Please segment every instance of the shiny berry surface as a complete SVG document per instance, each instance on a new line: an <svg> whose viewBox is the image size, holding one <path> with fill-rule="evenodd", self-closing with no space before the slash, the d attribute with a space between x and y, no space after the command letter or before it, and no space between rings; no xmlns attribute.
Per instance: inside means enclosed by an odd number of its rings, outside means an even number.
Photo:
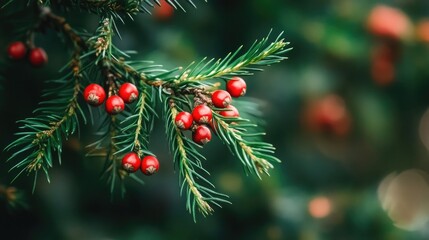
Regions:
<svg viewBox="0 0 429 240"><path fill-rule="evenodd" d="M125 104L122 98L116 95L112 95L114 96L110 96L106 101L105 107L108 114L114 115L119 113L123 111L125 106Z"/></svg>
<svg viewBox="0 0 429 240"><path fill-rule="evenodd" d="M142 159L141 167L141 171L146 175L152 175L159 171L159 162L157 158L153 156L147 156Z"/></svg>
<svg viewBox="0 0 429 240"><path fill-rule="evenodd" d="M93 83L94 84L90 84L85 88L83 93L84 99L87 103L93 106L97 106L101 105L104 101L106 97L106 94L102 86L101 86L97 84Z"/></svg>
<svg viewBox="0 0 429 240"><path fill-rule="evenodd" d="M214 106L220 108L224 108L228 106L231 102L232 100L231 96L227 91L223 90L217 90L213 92L212 97L211 99Z"/></svg>
<svg viewBox="0 0 429 240"><path fill-rule="evenodd" d="M132 152L127 154L122 158L122 166L127 172L132 173L136 172L140 167L141 165L141 160L136 153Z"/></svg>
<svg viewBox="0 0 429 240"><path fill-rule="evenodd" d="M120 86L118 94L124 101L126 103L131 103L135 101L138 97L139 93L137 88L134 84L130 83L125 83Z"/></svg>
<svg viewBox="0 0 429 240"><path fill-rule="evenodd" d="M205 105L199 105L195 107L192 112L192 116L195 122L200 123L210 123L212 120L212 109Z"/></svg>
<svg viewBox="0 0 429 240"><path fill-rule="evenodd" d="M183 111L178 113L175 118L175 123L177 127L183 130L187 130L191 128L193 123L193 118L191 113Z"/></svg>
<svg viewBox="0 0 429 240"><path fill-rule="evenodd" d="M247 88L246 82L241 78L239 77L233 77L232 79L227 82L226 87L227 91L229 92L232 97L240 97L244 95L245 95Z"/></svg>
<svg viewBox="0 0 429 240"><path fill-rule="evenodd" d="M211 132L209 128L203 125L199 125L195 130L192 135L192 138L195 143L202 145L204 145L211 141L212 136Z"/></svg>

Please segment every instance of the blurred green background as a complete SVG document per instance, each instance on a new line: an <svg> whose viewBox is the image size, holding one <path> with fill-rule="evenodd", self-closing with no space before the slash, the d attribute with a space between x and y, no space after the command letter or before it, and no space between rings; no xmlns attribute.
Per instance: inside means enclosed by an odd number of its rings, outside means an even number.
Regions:
<svg viewBox="0 0 429 240"><path fill-rule="evenodd" d="M282 239L428 239L429 200L428 171L429 116L426 112L429 106L429 19L429 2L421 0L396 0L386 1L352 0L311 1L275 0L268 1L254 0L218 1L195 1L199 9L187 8L188 12L143 14L119 26L123 40L115 39L119 48L138 50L135 59L153 60L167 67L183 66L206 56L220 58L242 45L247 47L273 29L273 36L285 30L284 36L294 49L286 54L290 58L246 79L248 85L247 96L260 103L268 140L278 148L276 154L283 162L275 166L270 177L259 178L244 175L240 162L232 157L220 141L214 140L204 148L205 164L218 191L228 194L232 203L216 209L214 214L195 223L185 209L185 197L180 197L178 178L168 151L162 124L157 125L151 140L151 150L160 158L161 170L157 175L144 178L145 186L129 181L125 199L111 195L107 186L100 178L103 163L85 158L85 146L94 140L94 126L88 125L82 128L80 142L75 136L66 143L62 165L53 167L50 184L40 178L35 194L31 194L32 177L21 177L12 185L25 194L26 207L12 208L0 197L0 239ZM58 69L68 61L69 53L53 31L37 35L36 43L47 50L50 61L46 68L34 69L25 62L11 62L4 53L0 58L3 75L0 108L0 143L2 148L12 141L18 128L16 121L30 116L39 101L44 81L59 76ZM0 46L5 50L8 43L22 38L14 33L17 26L28 23L20 12L12 18L0 9ZM63 14L76 29L94 32L99 18L83 12L71 11ZM4 163L10 153L0 154L0 184L7 186L14 175L7 172L13 163Z"/></svg>

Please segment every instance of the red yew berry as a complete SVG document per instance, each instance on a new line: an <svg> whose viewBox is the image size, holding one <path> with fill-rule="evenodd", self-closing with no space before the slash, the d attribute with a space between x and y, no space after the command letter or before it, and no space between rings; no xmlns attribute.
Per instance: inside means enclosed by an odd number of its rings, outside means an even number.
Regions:
<svg viewBox="0 0 429 240"><path fill-rule="evenodd" d="M139 93L137 88L134 84L130 83L123 83L119 89L119 96L123 99L125 103L131 103L135 101L138 97Z"/></svg>
<svg viewBox="0 0 429 240"><path fill-rule="evenodd" d="M160 0L160 5L155 5L154 8L153 14L157 20L163 21L167 21L168 20L173 16L174 12L174 8L164 0Z"/></svg>
<svg viewBox="0 0 429 240"><path fill-rule="evenodd" d="M146 175L151 175L159 171L159 162L157 158L153 156L147 156L142 159L141 167L141 171Z"/></svg>
<svg viewBox="0 0 429 240"><path fill-rule="evenodd" d="M114 96L110 96L106 101L105 107L108 114L113 115L117 114L123 111L125 106L125 104L122 98L116 95L112 95Z"/></svg>
<svg viewBox="0 0 429 240"><path fill-rule="evenodd" d="M225 117L239 117L239 113L237 109L237 108L232 105L230 105L225 109L227 110L220 111L219 114Z"/></svg>
<svg viewBox="0 0 429 240"><path fill-rule="evenodd" d="M200 123L210 123L212 120L212 109L205 105L199 105L195 107L192 112L192 116L195 122Z"/></svg>
<svg viewBox="0 0 429 240"><path fill-rule="evenodd" d="M106 96L106 94L102 86L98 85L99 84L91 83L93 84L89 84L84 90L84 94L83 92L84 98L84 100L89 104L93 106L97 106L101 105L104 101Z"/></svg>
<svg viewBox="0 0 429 240"><path fill-rule="evenodd" d="M246 83L242 78L238 77L233 77L232 79L227 82L226 87L227 91L229 92L232 97L239 97L245 95L247 87Z"/></svg>
<svg viewBox="0 0 429 240"><path fill-rule="evenodd" d="M187 130L191 128L193 123L193 118L191 113L183 111L178 113L175 118L175 123L177 127L183 130Z"/></svg>
<svg viewBox="0 0 429 240"><path fill-rule="evenodd" d="M126 154L122 159L122 167L129 173L133 173L137 171L140 168L141 164L141 160L138 155L134 152L133 152Z"/></svg>
<svg viewBox="0 0 429 240"><path fill-rule="evenodd" d="M27 52L27 49L24 43L20 41L18 41L10 43L7 49L8 54L9 58L13 59L14 60L18 60L24 58Z"/></svg>
<svg viewBox="0 0 429 240"><path fill-rule="evenodd" d="M217 90L213 92L212 97L211 99L214 106L220 108L224 108L228 106L231 102L232 101L231 96L227 91L223 90Z"/></svg>
<svg viewBox="0 0 429 240"><path fill-rule="evenodd" d="M212 137L211 132L209 128L203 125L199 125L195 130L192 135L192 138L195 143L202 145L204 145L210 141Z"/></svg>
<svg viewBox="0 0 429 240"><path fill-rule="evenodd" d="M35 67L40 67L47 63L48 61L48 57L44 49L40 48L33 48L32 50L31 48L28 58L29 58L29 62Z"/></svg>

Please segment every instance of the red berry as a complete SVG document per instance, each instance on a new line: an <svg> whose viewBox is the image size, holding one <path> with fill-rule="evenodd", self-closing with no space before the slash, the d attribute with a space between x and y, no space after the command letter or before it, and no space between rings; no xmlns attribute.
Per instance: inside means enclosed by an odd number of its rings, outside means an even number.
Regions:
<svg viewBox="0 0 429 240"><path fill-rule="evenodd" d="M183 130L187 130L191 128L193 123L193 119L192 115L188 112L183 111L178 113L175 118L175 123L177 127Z"/></svg>
<svg viewBox="0 0 429 240"><path fill-rule="evenodd" d="M146 175L151 175L155 173L159 170L159 162L157 158L153 156L147 156L142 159L141 167L141 171Z"/></svg>
<svg viewBox="0 0 429 240"><path fill-rule="evenodd" d="M236 107L235 107L231 105L230 105L226 108L227 110L220 111L219 114L225 117L239 117L239 113Z"/></svg>
<svg viewBox="0 0 429 240"><path fill-rule="evenodd" d="M104 102L106 95L104 90L102 86L98 85L99 84L91 83L93 84L89 84L84 90L84 94L83 92L84 98L84 100L89 104L94 106L98 106L102 104Z"/></svg>
<svg viewBox="0 0 429 240"><path fill-rule="evenodd" d="M211 140L212 137L211 132L209 128L203 125L201 125L197 127L193 133L192 136L193 141L198 144L203 145L207 143Z"/></svg>
<svg viewBox="0 0 429 240"><path fill-rule="evenodd" d="M125 103L131 103L135 101L138 97L139 93L137 88L134 84L130 83L123 83L119 89L119 96L123 99Z"/></svg>
<svg viewBox="0 0 429 240"><path fill-rule="evenodd" d="M242 78L238 77L233 77L232 79L227 82L226 87L227 91L229 92L232 97L239 97L245 95L246 91L247 88L246 83Z"/></svg>
<svg viewBox="0 0 429 240"><path fill-rule="evenodd" d="M199 105L195 107L192 112L192 116L195 122L200 123L210 123L212 119L212 109L205 105Z"/></svg>
<svg viewBox="0 0 429 240"><path fill-rule="evenodd" d="M114 96L110 96L106 101L105 107L108 114L114 115L119 113L123 111L125 106L125 104L122 98L116 95L112 95Z"/></svg>
<svg viewBox="0 0 429 240"><path fill-rule="evenodd" d="M133 152L126 154L122 159L122 166L127 172L131 173L135 172L140 168L141 164L141 160L137 154Z"/></svg>
<svg viewBox="0 0 429 240"><path fill-rule="evenodd" d="M27 49L24 43L20 41L18 41L10 43L7 49L8 55L11 59L16 60L24 58L26 54L27 50Z"/></svg>
<svg viewBox="0 0 429 240"><path fill-rule="evenodd" d="M48 57L44 49L40 48L35 48L31 49L28 57L31 64L32 65L36 67L38 67L42 66L48 62Z"/></svg>
<svg viewBox="0 0 429 240"><path fill-rule="evenodd" d="M161 0L160 2L160 6L156 5L155 4L154 11L154 15L157 20L164 21L168 20L173 16L174 12L175 11L173 7L164 0Z"/></svg>
<svg viewBox="0 0 429 240"><path fill-rule="evenodd" d="M212 102L215 107L222 108L227 107L231 102L232 101L231 96L227 91L223 90L217 90L213 92L212 97Z"/></svg>

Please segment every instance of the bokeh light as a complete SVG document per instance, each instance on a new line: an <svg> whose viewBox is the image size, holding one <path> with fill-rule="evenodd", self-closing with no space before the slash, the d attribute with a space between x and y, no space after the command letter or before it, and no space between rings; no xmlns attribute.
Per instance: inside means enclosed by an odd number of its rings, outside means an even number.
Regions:
<svg viewBox="0 0 429 240"><path fill-rule="evenodd" d="M394 173L387 175L379 185L378 194L381 205L396 226L408 230L418 230L426 227L429 220L429 207L427 203L429 202L429 175L425 172L415 169L409 169L398 174Z"/></svg>
<svg viewBox="0 0 429 240"><path fill-rule="evenodd" d="M324 196L319 196L310 200L308 204L308 211L311 216L315 218L324 218L328 216L332 211L332 203L330 199Z"/></svg>
<svg viewBox="0 0 429 240"><path fill-rule="evenodd" d="M404 39L409 38L412 32L412 25L410 20L406 14L402 10L386 5L376 5L371 11L368 17L367 24L369 31L375 35L394 38L395 39Z"/></svg>

